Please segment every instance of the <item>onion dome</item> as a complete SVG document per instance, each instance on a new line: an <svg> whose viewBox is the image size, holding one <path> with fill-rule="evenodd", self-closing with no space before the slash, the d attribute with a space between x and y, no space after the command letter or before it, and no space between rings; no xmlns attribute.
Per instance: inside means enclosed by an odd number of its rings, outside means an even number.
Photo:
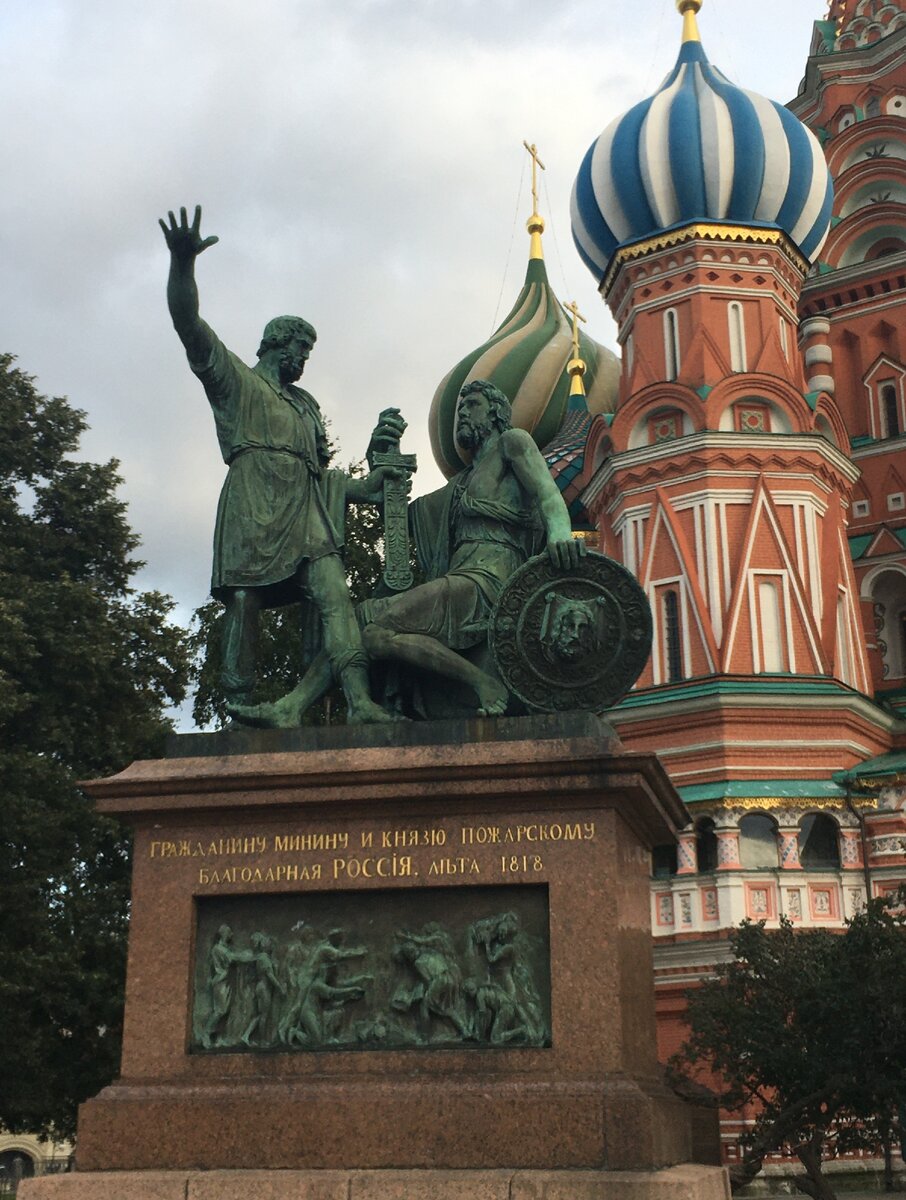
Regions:
<svg viewBox="0 0 906 1200"><path fill-rule="evenodd" d="M589 530L593 528L593 521L581 501L580 496L585 480L586 450L593 423L607 419L600 414L592 415L588 409L584 383L587 368L579 353L581 339L578 329L579 312L574 302L567 310L572 312L573 355L567 366L567 373L570 379L570 392L566 415L556 435L542 450L550 472L566 502L573 530Z"/></svg>
<svg viewBox="0 0 906 1200"><path fill-rule="evenodd" d="M683 41L677 63L657 92L611 123L589 149L581 165L573 190L571 212L574 241L583 260L600 283L617 249L695 222L778 229L788 236L807 261L814 262L829 228L833 187L822 150L815 136L784 106L736 86L709 63L699 39L696 16L703 0L676 0L684 18Z"/></svg>
<svg viewBox="0 0 906 1200"><path fill-rule="evenodd" d="M527 224L532 246L524 284L512 309L490 339L459 361L439 384L432 401L429 418L429 430L434 458L448 479L469 464L454 441L455 410L461 388L473 379L488 379L510 399L514 426L529 431L540 448L549 443L556 435L566 414L569 395L567 365L573 356L571 320L549 285L540 240L545 225L535 206ZM620 378L620 360L613 352L583 334L580 338L580 353L586 364L586 385L590 410L613 412Z"/></svg>

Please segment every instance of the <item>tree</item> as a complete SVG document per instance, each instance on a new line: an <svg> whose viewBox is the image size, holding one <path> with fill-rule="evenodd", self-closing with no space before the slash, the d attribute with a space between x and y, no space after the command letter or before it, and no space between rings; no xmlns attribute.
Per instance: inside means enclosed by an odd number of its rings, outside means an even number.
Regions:
<svg viewBox="0 0 906 1200"><path fill-rule="evenodd" d="M78 1104L110 1081L118 1067L129 887L129 838L121 825L97 815L76 781L117 771L136 758L157 755L170 725L163 709L183 698L189 674L185 634L167 621L173 603L158 592L137 593L129 583L141 563L133 556L139 542L126 523L125 506L116 496L118 463L95 464L73 460L86 419L64 399L43 397L9 355L0 355L0 1029L0 1123L9 1129L71 1136Z"/></svg>
<svg viewBox="0 0 906 1200"><path fill-rule="evenodd" d="M303 676L310 658L299 605L265 611L261 617L259 640L259 681L255 695L256 701L272 701L291 690ZM226 702L219 679L221 655L220 648L224 609L218 601L209 600L195 611L190 638L196 688L192 713L197 725L204 726L215 720L222 724L227 721ZM347 507L344 558L350 590L354 601L361 601L379 589L383 566L382 550L383 516L374 505L358 504ZM341 688L337 685L304 716L307 723L322 724L344 719L345 701ZM348 474L359 475L364 472L360 463L346 468Z"/></svg>
<svg viewBox="0 0 906 1200"><path fill-rule="evenodd" d="M733 961L718 968L717 977L688 994L687 1019L692 1033L671 1065L691 1077L709 1070L725 1109L755 1114L743 1161L730 1172L734 1190L752 1180L769 1152L783 1149L797 1155L806 1173L796 1178L798 1188L818 1200L834 1200L835 1194L821 1167L826 1155L894 1136L897 1109L906 1099L906 916L887 902L877 899L848 923L845 933L797 929L783 917L778 931L767 931L763 923L744 922L730 937Z"/></svg>

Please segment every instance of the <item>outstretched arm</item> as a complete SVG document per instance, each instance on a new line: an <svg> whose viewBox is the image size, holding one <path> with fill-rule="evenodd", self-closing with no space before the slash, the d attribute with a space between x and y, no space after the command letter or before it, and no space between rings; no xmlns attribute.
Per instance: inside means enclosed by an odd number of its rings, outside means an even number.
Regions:
<svg viewBox="0 0 906 1200"><path fill-rule="evenodd" d="M181 208L178 222L172 210L168 214L169 223L159 220L170 254L170 269L167 288L168 307L176 330L192 363L203 363L210 353L213 343L213 333L199 315L199 299L194 273L195 260L199 254L219 240L215 235L203 239L200 232L201 206L196 206L194 218L190 227L185 206Z"/></svg>
<svg viewBox="0 0 906 1200"><path fill-rule="evenodd" d="M545 527L548 554L553 564L566 569L576 566L586 551L584 540L573 538L568 510L543 457L529 434L522 430L513 428L506 431L502 436L503 451L521 485L537 505Z"/></svg>

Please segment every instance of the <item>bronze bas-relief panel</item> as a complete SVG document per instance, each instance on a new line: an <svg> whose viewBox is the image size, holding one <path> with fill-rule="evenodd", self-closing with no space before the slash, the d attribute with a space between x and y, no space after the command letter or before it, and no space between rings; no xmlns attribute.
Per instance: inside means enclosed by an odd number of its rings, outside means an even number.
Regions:
<svg viewBox="0 0 906 1200"><path fill-rule="evenodd" d="M191 1053L224 1053L356 1049L550 1047L551 1043L550 956L548 889L544 884L459 888L443 888L198 898Z"/></svg>

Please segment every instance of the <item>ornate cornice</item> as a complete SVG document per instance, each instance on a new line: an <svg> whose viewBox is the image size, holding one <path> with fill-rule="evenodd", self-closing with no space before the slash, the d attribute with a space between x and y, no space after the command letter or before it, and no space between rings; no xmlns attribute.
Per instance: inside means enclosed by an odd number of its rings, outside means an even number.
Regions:
<svg viewBox="0 0 906 1200"><path fill-rule="evenodd" d="M663 231L651 237L623 246L616 251L609 265L599 289L602 295L607 296L621 267L626 263L694 240L743 243L753 245L769 245L779 249L804 277L809 269L809 263L795 247L786 234L777 229L707 223L695 223L686 226Z"/></svg>
<svg viewBox="0 0 906 1200"><path fill-rule="evenodd" d="M638 487L656 479L671 484L680 482L685 475L702 470L738 471L747 467L760 474L772 467L787 472L795 465L825 481L829 489L851 487L859 477L860 471L843 453L824 438L814 434L764 435L701 431L675 440L611 454L598 469L582 494L582 502L588 506L619 476L622 488L632 483Z"/></svg>
<svg viewBox="0 0 906 1200"><path fill-rule="evenodd" d="M753 797L724 799L723 806L731 810L736 809L747 811L754 810L796 810L801 809L846 810L846 802L844 797L819 797L811 798L806 796L793 798L788 797ZM877 808L877 799L859 805L866 808ZM696 807L707 805L707 801L694 802Z"/></svg>

